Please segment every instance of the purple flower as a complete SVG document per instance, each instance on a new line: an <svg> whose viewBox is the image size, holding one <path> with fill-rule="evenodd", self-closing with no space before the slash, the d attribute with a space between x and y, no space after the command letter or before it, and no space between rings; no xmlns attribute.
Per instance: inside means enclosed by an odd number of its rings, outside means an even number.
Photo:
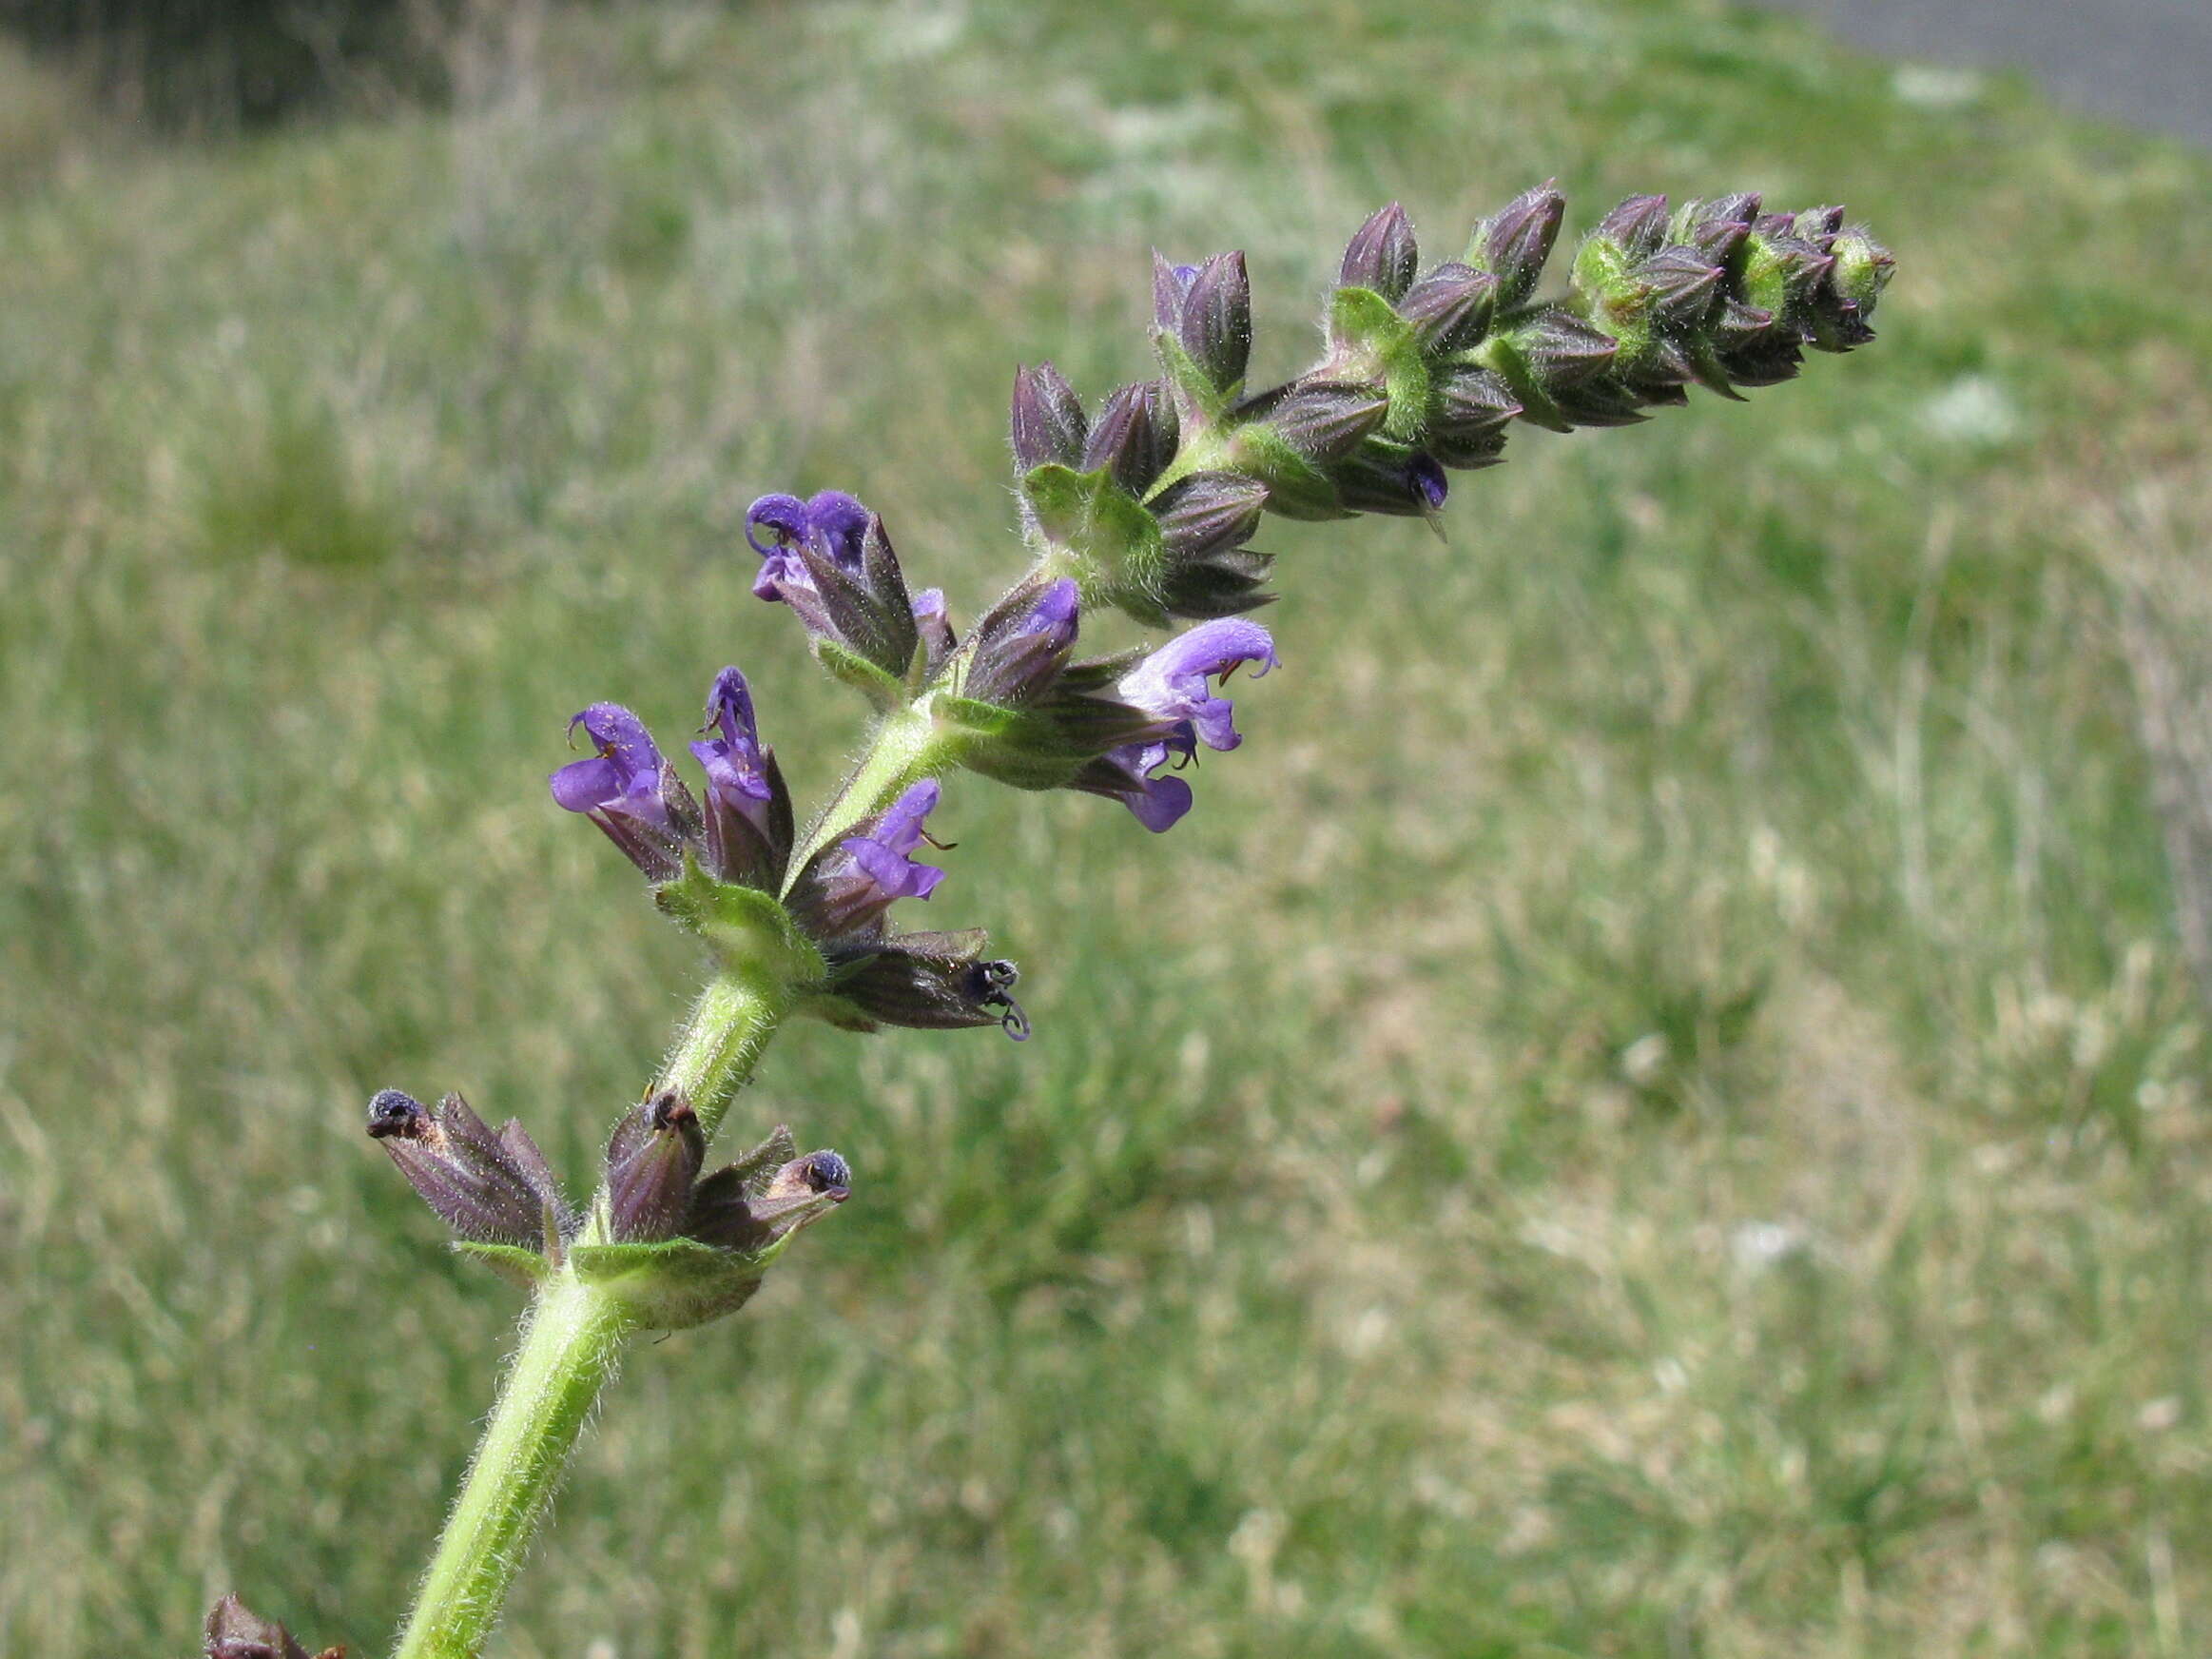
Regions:
<svg viewBox="0 0 2212 1659"><path fill-rule="evenodd" d="M761 497L747 510L747 539L763 559L752 585L757 597L789 604L814 639L819 656L826 644L836 649L823 659L837 673L832 656L850 653L895 680L909 673L920 639L917 620L898 559L881 520L850 495L825 490L805 501L782 494Z"/></svg>
<svg viewBox="0 0 2212 1659"><path fill-rule="evenodd" d="M752 585L756 596L771 602L787 597L786 586L811 594L815 586L799 551L804 546L857 576L863 565L863 542L871 517L865 507L853 497L839 491L822 491L805 502L788 494L773 494L757 498L747 510L746 540L764 560ZM767 532L766 545L754 535L756 528Z"/></svg>
<svg viewBox="0 0 2212 1659"><path fill-rule="evenodd" d="M980 623L976 632L974 659L964 683L965 696L1011 708L1023 707L1050 689L1064 669L1077 634L1080 606L1078 584L1063 576L1038 588L1019 589Z"/></svg>
<svg viewBox="0 0 2212 1659"><path fill-rule="evenodd" d="M1244 618L1231 617L1202 623L1181 634L1141 661L1118 682L1117 693L1124 702L1169 721L1188 723L1189 731L1179 739L1184 752L1190 752L1192 738L1217 751L1234 749L1242 739L1233 725L1231 701L1212 694L1209 680L1225 680L1239 665L1260 663L1255 676L1279 664L1268 630Z"/></svg>
<svg viewBox="0 0 2212 1659"><path fill-rule="evenodd" d="M1147 829L1158 833L1174 825L1193 806L1192 790L1182 779L1154 775L1172 758L1189 760L1200 744L1216 751L1233 750L1241 743L1230 699L1213 694L1213 681L1223 680L1242 664L1259 663L1258 674L1279 664L1269 632L1252 621L1232 617L1206 622L1186 632L1137 664L1116 686L1120 700L1164 723L1160 736L1110 750L1077 773L1074 787L1121 799Z"/></svg>
<svg viewBox="0 0 2212 1659"><path fill-rule="evenodd" d="M939 802L941 791L938 782L926 779L909 788L866 832L846 838L840 844L885 905L899 898L926 898L943 877L943 869L915 862L908 855L922 838L922 822Z"/></svg>
<svg viewBox="0 0 2212 1659"><path fill-rule="evenodd" d="M770 888L780 881L791 841L791 807L771 751L759 742L750 693L740 671L730 666L718 673L708 696L703 732L720 732L689 745L707 775L706 825L708 864L720 879Z"/></svg>
<svg viewBox="0 0 2212 1659"><path fill-rule="evenodd" d="M909 855L923 838L922 822L939 802L940 785L926 779L908 788L890 808L816 857L805 869L787 901L803 928L832 956L845 948L881 940L885 911L900 898L926 898L943 878L944 870L914 861Z"/></svg>
<svg viewBox="0 0 2212 1659"><path fill-rule="evenodd" d="M638 717L618 704L598 703L576 714L570 723L571 735L580 724L595 745L596 754L559 769L548 778L554 801L565 810L588 815L643 870L654 880L670 879L681 870L681 845L698 810Z"/></svg>
<svg viewBox="0 0 2212 1659"><path fill-rule="evenodd" d="M1425 453L1416 453L1408 467L1408 483L1426 503L1430 512L1442 510L1448 494L1448 479L1444 469L1435 459Z"/></svg>

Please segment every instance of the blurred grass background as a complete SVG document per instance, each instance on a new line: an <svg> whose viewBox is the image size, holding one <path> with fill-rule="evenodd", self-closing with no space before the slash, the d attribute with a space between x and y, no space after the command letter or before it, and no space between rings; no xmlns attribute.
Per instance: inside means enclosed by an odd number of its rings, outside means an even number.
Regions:
<svg viewBox="0 0 2212 1659"><path fill-rule="evenodd" d="M1380 202L1404 199L1439 256L1515 190L1556 175L1581 227L1630 190L1849 202L1902 256L1877 345L1734 407L1707 400L1634 431L1518 438L1509 467L1457 482L1447 550L1406 524L1279 528L1283 670L1240 699L1247 749L1207 764L1196 813L1158 843L1103 802L955 789L934 925L984 924L1022 964L1037 1039L789 1031L735 1119L844 1150L860 1188L739 1320L639 1350L586 1449L498 1644L524 1655L2191 1655L2212 1641L2212 1451L2207 1448L2208 1014L2187 965L2187 742L2203 675L2212 165L2182 150L2060 120L2020 88L1847 56L1795 22L1660 0L1167 0L1145 7L908 0L730 10L681 4L534 13L453 107L190 147L129 137L52 66L0 53L0 699L17 783L0 793L0 1651L185 1653L206 1603L232 1588L316 1640L385 1645L490 1394L514 1299L442 1253L438 1227L359 1130L372 1088L462 1089L491 1117L519 1114L579 1181L684 1005L695 964L614 852L544 796L570 712L615 696L675 734L723 662L742 663L804 797L830 781L859 722L730 550L753 494L849 485L887 515L910 570L970 615L1017 562L1000 429L1012 366L1050 355L1092 394L1145 372L1146 250L1249 249L1259 297L1258 375L1296 369L1342 239Z"/></svg>

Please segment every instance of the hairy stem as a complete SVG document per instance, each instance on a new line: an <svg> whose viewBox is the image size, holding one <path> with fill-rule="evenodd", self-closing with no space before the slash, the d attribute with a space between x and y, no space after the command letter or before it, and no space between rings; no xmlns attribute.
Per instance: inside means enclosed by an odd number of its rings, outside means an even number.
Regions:
<svg viewBox="0 0 2212 1659"><path fill-rule="evenodd" d="M395 1653L397 1659L477 1659L601 1391L614 1375L631 1322L620 1300L562 1268L545 1279L527 1317L518 1346ZM654 1086L679 1090L691 1100L709 1137L756 1064L785 1012L785 998L743 976L725 973L705 986ZM594 1202L582 1242L592 1242L604 1203Z"/></svg>
<svg viewBox="0 0 2212 1659"><path fill-rule="evenodd" d="M475 1659L490 1633L560 1476L603 1387L614 1375L629 1323L615 1299L562 1272L546 1281L532 1308L518 1348L397 1649L397 1659Z"/></svg>
<svg viewBox="0 0 2212 1659"><path fill-rule="evenodd" d="M787 1007L787 993L750 975L725 972L708 981L653 1084L653 1093L675 1090L693 1105L705 1136L710 1141L734 1096L750 1076Z"/></svg>
<svg viewBox="0 0 2212 1659"><path fill-rule="evenodd" d="M888 809L903 790L925 778L945 771L953 762L952 755L941 749L926 696L886 717L872 733L867 747L828 807L812 825L790 862L786 895L816 854L865 819Z"/></svg>

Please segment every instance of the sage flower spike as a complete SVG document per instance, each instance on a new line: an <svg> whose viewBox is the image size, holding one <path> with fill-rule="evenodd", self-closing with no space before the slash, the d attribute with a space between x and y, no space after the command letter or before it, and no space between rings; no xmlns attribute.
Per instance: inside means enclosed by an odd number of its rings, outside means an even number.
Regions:
<svg viewBox="0 0 2212 1659"><path fill-rule="evenodd" d="M680 870L683 842L700 827L698 806L635 714L616 703L597 703L572 717L571 735L581 725L597 751L592 757L564 766L550 775L549 784L555 802L566 810L588 816L650 880L668 880Z"/></svg>

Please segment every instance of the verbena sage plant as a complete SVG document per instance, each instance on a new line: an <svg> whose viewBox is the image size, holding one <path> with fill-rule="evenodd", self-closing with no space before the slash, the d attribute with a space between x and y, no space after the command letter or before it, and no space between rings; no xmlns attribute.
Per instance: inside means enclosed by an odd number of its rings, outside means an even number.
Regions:
<svg viewBox="0 0 2212 1659"><path fill-rule="evenodd" d="M1515 420L1559 430L1636 422L1699 384L1728 399L1796 375L1806 347L1840 353L1863 342L1892 260L1837 207L1771 213L1750 193L1680 204L1635 196L1609 212L1577 248L1563 297L1536 296L1564 205L1549 185L1529 191L1477 225L1463 256L1422 271L1412 225L1396 204L1373 214L1351 240L1325 308L1321 360L1287 383L1247 394L1251 294L1241 253L1154 268L1155 377L1116 389L1092 411L1050 363L1019 371L1013 389L1011 440L1030 568L962 634L940 589L912 590L881 517L844 492L761 497L746 516L758 597L791 610L823 667L869 701L877 719L847 775L802 830L743 673L725 667L708 687L691 784L631 712L595 703L570 721L591 752L551 774L553 802L595 824L647 879L658 908L705 944L709 976L656 1078L613 1127L593 1195L574 1204L519 1122L493 1129L456 1094L428 1105L394 1088L370 1101L367 1128L471 1255L533 1294L517 1349L397 1649L400 1659L469 1659L482 1650L571 1452L631 1337L704 1324L742 1308L794 1236L848 1198L853 1174L835 1151L801 1154L786 1127L708 1174L708 1152L731 1104L785 1020L807 1015L852 1031L992 1025L1026 1037L1014 963L989 955L980 931L908 931L890 918L900 901L930 899L946 871L919 858L944 780L963 771L1026 790L1076 789L1119 801L1150 830L1165 831L1193 807L1182 764L1241 742L1224 682L1277 666L1273 637L1246 615L1266 604L1272 558L1250 545L1266 513L1308 520L1442 514L1453 473L1497 463ZM209 1659L307 1659L283 1628L226 1596L206 1624ZM1158 629L1194 623L1150 652L1078 656L1084 616L1104 607Z"/></svg>

